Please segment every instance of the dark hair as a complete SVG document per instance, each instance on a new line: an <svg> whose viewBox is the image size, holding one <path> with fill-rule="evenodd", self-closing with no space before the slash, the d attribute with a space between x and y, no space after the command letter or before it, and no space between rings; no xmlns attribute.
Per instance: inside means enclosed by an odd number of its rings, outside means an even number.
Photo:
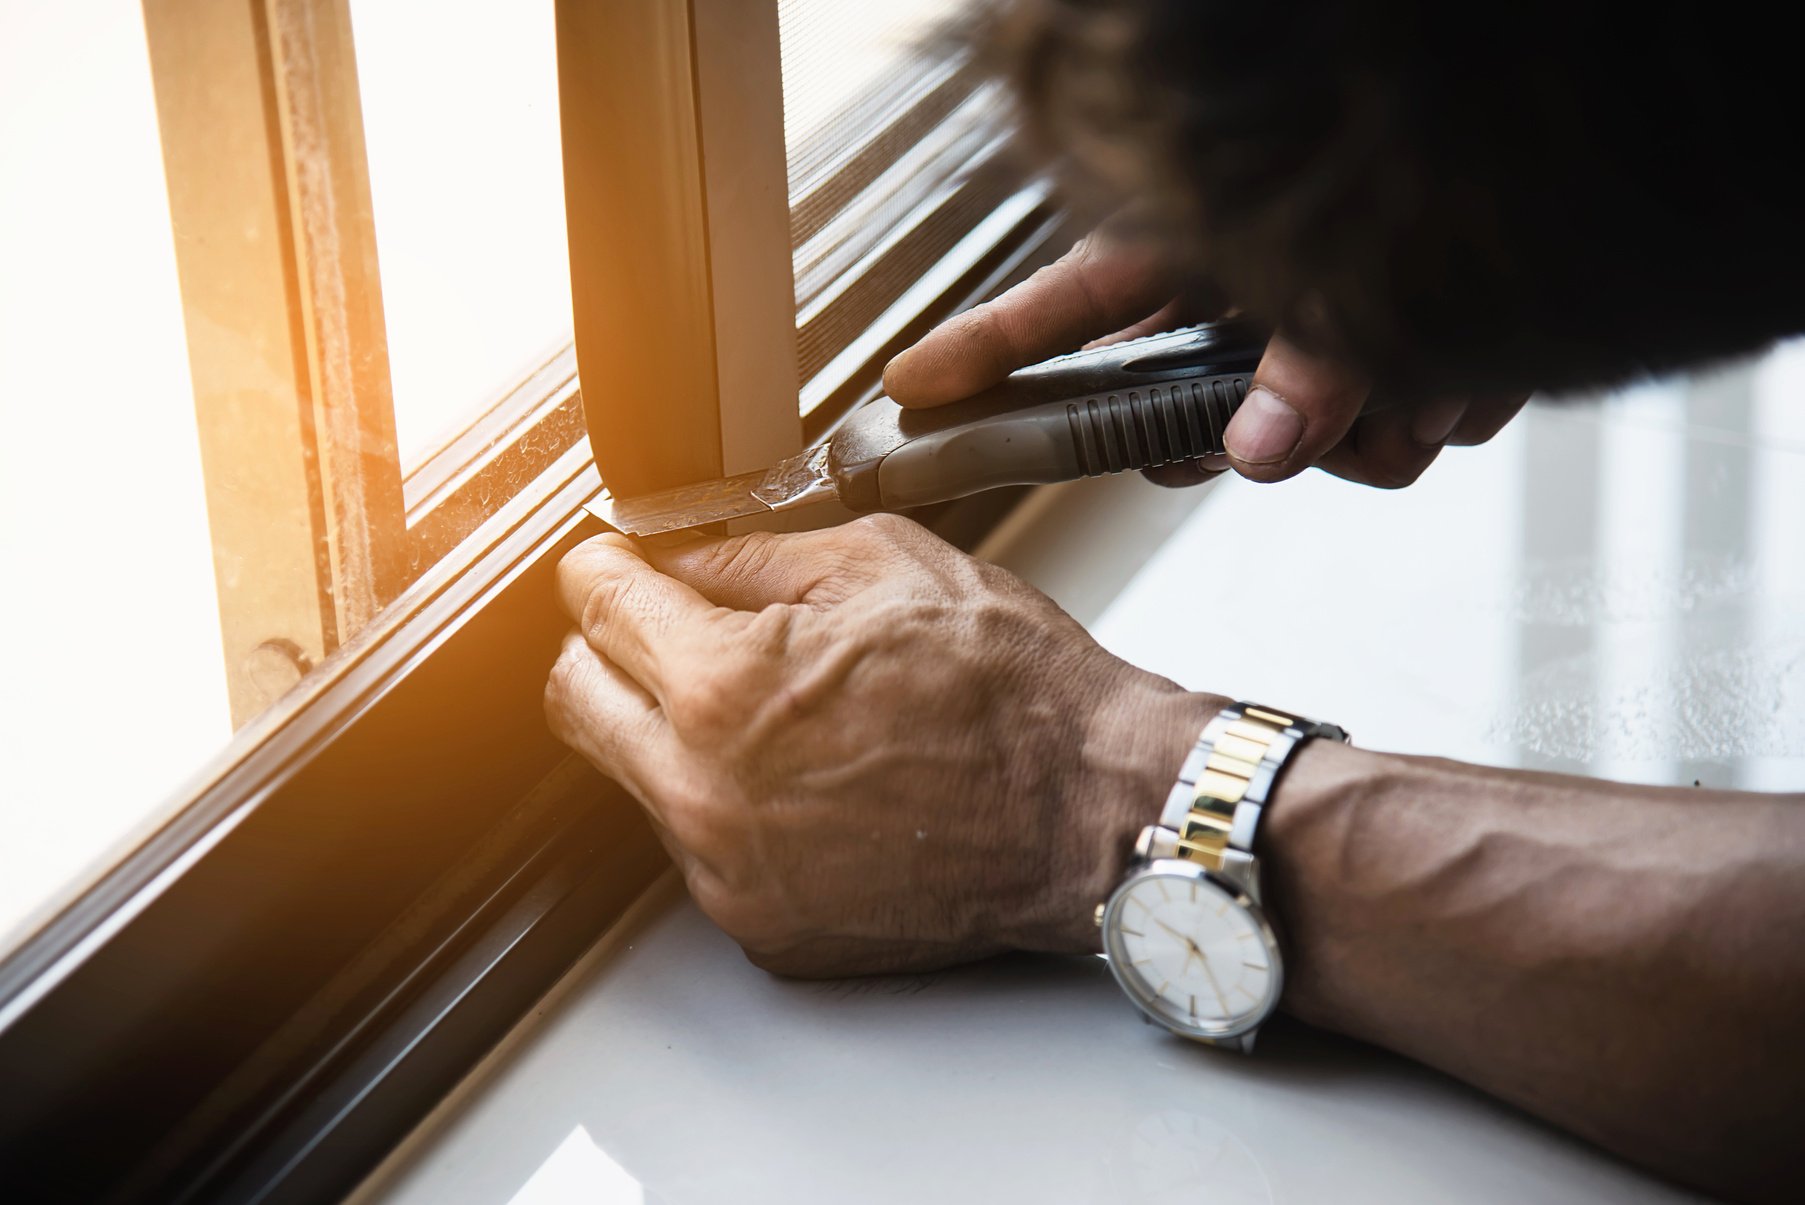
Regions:
<svg viewBox="0 0 1805 1205"><path fill-rule="evenodd" d="M1076 194L1097 205L1134 200L1173 241L1199 280L1308 343L1358 364L1395 388L1475 391L1594 386L1754 349L1805 326L1805 190L1800 187L1801 108L1791 39L1755 23L1752 6L1609 5L1591 0L1476 6L1420 0L1304 0L1019 0L993 12L986 37L1013 81L1039 143L1057 154Z"/></svg>

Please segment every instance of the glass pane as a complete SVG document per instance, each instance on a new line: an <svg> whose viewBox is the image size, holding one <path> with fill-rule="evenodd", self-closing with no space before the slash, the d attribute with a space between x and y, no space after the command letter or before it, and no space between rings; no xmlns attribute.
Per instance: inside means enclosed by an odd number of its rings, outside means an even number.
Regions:
<svg viewBox="0 0 1805 1205"><path fill-rule="evenodd" d="M229 738L231 730L183 317L142 16L138 0L61 4L0 0L0 326L0 559L7 567L0 603L0 630L8 634L0 708L0 952L12 946L39 913L90 865L150 819L160 800Z"/></svg>
<svg viewBox="0 0 1805 1205"><path fill-rule="evenodd" d="M801 378L806 382L861 333L1020 184L1019 174L987 170L998 165L1009 113L996 84L986 81L957 29L972 0L890 0L853 6L828 0L781 0L779 9Z"/></svg>
<svg viewBox="0 0 1805 1205"><path fill-rule="evenodd" d="M814 156L827 157L833 145L859 141L867 132L858 121L863 100L900 94L944 52L933 47L933 36L967 5L961 0L872 0L868 3L847 4L840 0L779 0L779 16L785 90L785 137L791 151L792 175L817 163L798 151L812 143Z"/></svg>
<svg viewBox="0 0 1805 1205"><path fill-rule="evenodd" d="M415 466L569 341L572 325L564 223L553 4L500 0L448 0L425 7L410 0L350 0L403 472Z"/></svg>

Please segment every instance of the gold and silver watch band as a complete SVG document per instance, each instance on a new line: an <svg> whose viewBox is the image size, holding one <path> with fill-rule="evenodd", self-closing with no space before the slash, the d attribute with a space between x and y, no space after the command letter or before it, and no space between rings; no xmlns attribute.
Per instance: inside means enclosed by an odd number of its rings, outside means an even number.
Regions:
<svg viewBox="0 0 1805 1205"><path fill-rule="evenodd" d="M1206 725L1185 761L1157 824L1144 832L1137 854L1146 859L1173 858L1196 862L1215 873L1244 869L1253 859L1253 847L1261 816L1279 772L1298 745L1315 736L1346 743L1349 735L1336 725L1302 719L1268 707L1241 701L1221 711Z"/></svg>

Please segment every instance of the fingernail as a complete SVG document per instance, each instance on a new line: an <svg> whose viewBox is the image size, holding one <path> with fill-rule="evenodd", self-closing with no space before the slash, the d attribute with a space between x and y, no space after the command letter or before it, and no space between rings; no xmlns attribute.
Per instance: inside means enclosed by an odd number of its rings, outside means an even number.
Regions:
<svg viewBox="0 0 1805 1205"><path fill-rule="evenodd" d="M1211 453L1201 457L1195 462L1200 469L1207 473L1217 473L1226 471L1231 467L1228 455L1221 453Z"/></svg>
<svg viewBox="0 0 1805 1205"><path fill-rule="evenodd" d="M1411 436L1418 444L1429 447L1439 447L1446 442L1465 414L1468 404L1464 398L1443 398L1426 404L1418 409L1412 419Z"/></svg>
<svg viewBox="0 0 1805 1205"><path fill-rule="evenodd" d="M1249 392L1229 424L1225 436L1226 449L1239 461L1250 464L1268 464L1283 461L1293 453L1301 441L1304 431L1304 419L1298 412L1275 394L1261 386Z"/></svg>

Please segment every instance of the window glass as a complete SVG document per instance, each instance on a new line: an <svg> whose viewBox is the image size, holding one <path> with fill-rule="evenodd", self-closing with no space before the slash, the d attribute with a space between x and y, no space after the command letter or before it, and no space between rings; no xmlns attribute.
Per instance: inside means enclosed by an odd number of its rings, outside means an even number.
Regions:
<svg viewBox="0 0 1805 1205"><path fill-rule="evenodd" d="M553 4L496 0L447 0L424 7L412 0L350 0L401 463L409 471L569 341L572 325L564 222Z"/></svg>
<svg viewBox="0 0 1805 1205"><path fill-rule="evenodd" d="M61 4L0 0L0 305L0 630L7 634L0 702L0 951L10 948L64 887L151 816L160 801L229 737L231 731L182 308L142 17L138 0Z"/></svg>
<svg viewBox="0 0 1805 1205"><path fill-rule="evenodd" d="M785 127L794 176L870 134L861 121L861 103L900 95L944 55L945 48L937 46L935 35L968 5L961 0L872 0L868 3L847 4L840 0L779 0L779 15L785 91Z"/></svg>
<svg viewBox="0 0 1805 1205"><path fill-rule="evenodd" d="M985 81L960 30L971 0L891 0L851 6L831 0L780 0L779 12L798 328L799 375L807 383L1020 184L1020 173L985 170L998 162L1009 113L996 84Z"/></svg>

